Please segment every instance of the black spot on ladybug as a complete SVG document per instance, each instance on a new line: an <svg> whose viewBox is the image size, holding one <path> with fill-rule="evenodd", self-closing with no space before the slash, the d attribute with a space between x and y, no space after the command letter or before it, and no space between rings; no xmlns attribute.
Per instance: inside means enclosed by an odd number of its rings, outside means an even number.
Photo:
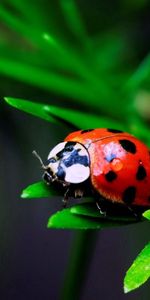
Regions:
<svg viewBox="0 0 150 300"><path fill-rule="evenodd" d="M64 180L65 178L66 173L65 172L62 166L60 164L58 167L58 171L57 171L56 175L60 180Z"/></svg>
<svg viewBox="0 0 150 300"><path fill-rule="evenodd" d="M123 192L123 196L122 198L123 202L129 205L133 203L135 199L136 195L136 187L132 186L130 186Z"/></svg>
<svg viewBox="0 0 150 300"><path fill-rule="evenodd" d="M123 131L115 129L107 128L107 131L113 133L123 133Z"/></svg>
<svg viewBox="0 0 150 300"><path fill-rule="evenodd" d="M127 139L122 139L120 140L119 141L119 142L121 145L126 151L131 153L134 154L136 153L136 145L131 141Z"/></svg>
<svg viewBox="0 0 150 300"><path fill-rule="evenodd" d="M95 130L93 129L85 129L87 130L82 130L81 133L82 134Z"/></svg>
<svg viewBox="0 0 150 300"><path fill-rule="evenodd" d="M147 175L146 171L144 167L145 166L140 165L138 168L136 175L136 179L138 180L142 180L145 179L145 178Z"/></svg>
<svg viewBox="0 0 150 300"><path fill-rule="evenodd" d="M112 162L114 158L115 159L116 158L116 154L112 153L108 153L108 154L105 158L108 162Z"/></svg>
<svg viewBox="0 0 150 300"><path fill-rule="evenodd" d="M150 197L149 195L148 200L150 203Z"/></svg>
<svg viewBox="0 0 150 300"><path fill-rule="evenodd" d="M61 151L57 153L56 157L59 159L63 158L65 151L64 149L62 150Z"/></svg>
<svg viewBox="0 0 150 300"><path fill-rule="evenodd" d="M63 148L60 152L56 153L58 154L56 155L58 159L64 158L62 157L64 156L66 152L70 152L74 150L74 146L76 145L76 142L72 141L73 142L67 142L64 148L64 150Z"/></svg>
<svg viewBox="0 0 150 300"><path fill-rule="evenodd" d="M89 160L88 156L84 155L80 156L82 155L79 154L80 150L81 149L77 150L76 149L65 159L63 159L63 162L66 167L69 167L75 164L80 164L85 166L89 166Z"/></svg>
<svg viewBox="0 0 150 300"><path fill-rule="evenodd" d="M111 182L117 178L117 174L113 171L109 171L106 175L105 173L105 177L108 182Z"/></svg>
<svg viewBox="0 0 150 300"><path fill-rule="evenodd" d="M73 150L76 143L77 142L72 141L71 142L67 142L65 146L64 150L68 151L72 151Z"/></svg>

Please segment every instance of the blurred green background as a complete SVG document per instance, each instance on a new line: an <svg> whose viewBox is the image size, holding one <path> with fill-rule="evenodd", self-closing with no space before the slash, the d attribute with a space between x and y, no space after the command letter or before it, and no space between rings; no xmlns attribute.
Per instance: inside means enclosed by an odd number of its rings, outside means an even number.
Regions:
<svg viewBox="0 0 150 300"><path fill-rule="evenodd" d="M68 0L52 0L48 1L34 0L1 0L0 5L0 67L1 129L0 133L1 141L1 166L0 170L1 176L0 187L1 193L0 212L1 244L0 249L1 275L0 294L2 300L13 299L58 299L63 280L74 235L74 231L46 229L46 224L50 215L60 209L61 201L60 197L51 200L47 199L27 200L20 199L21 190L33 182L40 180L41 172L39 165L32 155L32 150L36 149L45 159L51 147L63 140L68 133L76 128L76 120L71 121L71 117L57 115L56 122L45 122L40 119L16 110L5 103L3 97L21 98L65 109L71 109L85 114L86 126L93 127L98 123L100 127L116 127L130 132L143 140L146 144L150 146L150 58L149 54L150 42L150 2L145 0L99 1L80 0L76 1ZM82 300L101 299L105 300L114 299L128 299L145 300L149 299L150 284L148 283L129 295L123 295L123 279L125 272L149 238L149 226L144 224L137 224L119 228L103 230L98 236L98 240L81 297Z"/></svg>

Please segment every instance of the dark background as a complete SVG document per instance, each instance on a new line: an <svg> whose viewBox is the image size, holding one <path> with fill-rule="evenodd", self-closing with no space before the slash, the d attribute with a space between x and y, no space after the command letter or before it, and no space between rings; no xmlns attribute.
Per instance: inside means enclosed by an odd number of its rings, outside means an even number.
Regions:
<svg viewBox="0 0 150 300"><path fill-rule="evenodd" d="M0 80L0 96L1 100L0 111L0 139L1 143L0 148L1 165L0 170L0 189L1 193L0 210L0 300L24 300L57 299L62 285L70 254L71 248L76 232L72 230L48 230L46 226L48 218L61 207L61 198L47 199L20 199L22 189L41 178L41 172L38 161L32 156L32 150L36 149L44 159L52 147L66 136L71 130L66 124L62 126L50 124L9 107L3 101L3 96L9 96L42 101L49 100L59 103L61 97L21 83L1 75ZM82 300L90 300L94 299L113 300L149 300L150 282L148 282L139 289L127 295L123 294L123 279L126 271L137 255L149 239L149 225L142 223L114 229L107 229L99 232L96 245L81 297ZM150 16L149 4L139 9L137 3L129 10L124 8L130 4L128 0L121 10L122 2L114 1L89 1L77 0L78 4L85 19L89 33L97 32L115 23L127 28L128 34L133 44L133 49L137 49L137 55L135 60L140 61L149 50ZM48 9L52 5L56 8L58 3L53 1L50 4L46 3ZM99 11L104 19L99 23Z"/></svg>

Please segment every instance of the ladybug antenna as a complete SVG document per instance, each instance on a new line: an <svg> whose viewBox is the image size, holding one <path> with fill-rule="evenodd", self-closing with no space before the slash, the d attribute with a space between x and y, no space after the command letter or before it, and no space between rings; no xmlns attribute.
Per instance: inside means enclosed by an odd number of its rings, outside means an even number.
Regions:
<svg viewBox="0 0 150 300"><path fill-rule="evenodd" d="M38 153L34 150L33 152L32 150L32 154L40 161L41 166L43 169L47 169L42 160Z"/></svg>

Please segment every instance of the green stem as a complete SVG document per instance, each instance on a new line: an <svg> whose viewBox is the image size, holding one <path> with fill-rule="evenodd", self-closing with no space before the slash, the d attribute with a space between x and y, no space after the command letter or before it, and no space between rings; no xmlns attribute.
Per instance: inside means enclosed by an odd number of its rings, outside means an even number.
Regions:
<svg viewBox="0 0 150 300"><path fill-rule="evenodd" d="M63 287L60 299L63 300L78 300L82 291L83 285L85 281L86 277L88 273L88 268L95 248L97 233L97 231L88 230L86 231L80 231L76 234L71 253L68 269L66 273Z"/></svg>

